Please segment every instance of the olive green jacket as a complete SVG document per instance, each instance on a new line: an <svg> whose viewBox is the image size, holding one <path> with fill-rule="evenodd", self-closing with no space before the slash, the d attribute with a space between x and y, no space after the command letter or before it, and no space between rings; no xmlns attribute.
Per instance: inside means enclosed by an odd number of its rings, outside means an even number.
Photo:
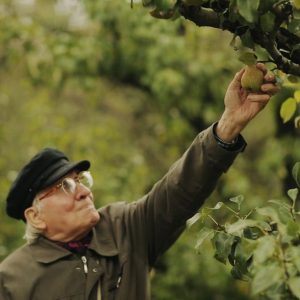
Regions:
<svg viewBox="0 0 300 300"><path fill-rule="evenodd" d="M0 264L0 300L146 300L150 299L149 271L158 257L168 249L184 230L186 220L196 212L213 190L218 179L229 167L238 153L226 151L217 144L212 132L212 126L198 135L192 144L180 159L173 164L165 176L157 182L149 193L134 203L128 203L118 202L99 209L100 220L93 230L93 237L86 255L82 257L76 255L42 237L35 243L31 245L24 245L9 256Z"/></svg>

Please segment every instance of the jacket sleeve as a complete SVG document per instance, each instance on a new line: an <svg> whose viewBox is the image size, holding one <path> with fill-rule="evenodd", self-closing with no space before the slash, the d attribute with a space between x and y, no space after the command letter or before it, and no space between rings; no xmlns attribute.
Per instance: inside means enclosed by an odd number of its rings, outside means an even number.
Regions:
<svg viewBox="0 0 300 300"><path fill-rule="evenodd" d="M191 145L179 160L174 163L164 177L158 182L154 186L150 192L134 204L134 214L136 221L139 225L140 231L135 227L136 234L139 235L136 240L146 239L145 243L147 246L146 252L148 256L149 264L153 265L158 256L170 247L184 229L186 220L195 214L213 190L219 178L230 166L233 162L239 151L228 151L220 147L217 143L211 126L197 136Z"/></svg>

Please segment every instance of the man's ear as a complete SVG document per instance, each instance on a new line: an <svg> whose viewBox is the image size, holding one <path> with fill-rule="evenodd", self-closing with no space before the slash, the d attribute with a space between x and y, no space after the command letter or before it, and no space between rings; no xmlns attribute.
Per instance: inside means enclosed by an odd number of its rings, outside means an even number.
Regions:
<svg viewBox="0 0 300 300"><path fill-rule="evenodd" d="M41 215L36 207L32 206L28 208L27 208L24 213L27 223L28 223L38 230L42 230L42 231L46 229L46 224L41 216Z"/></svg>

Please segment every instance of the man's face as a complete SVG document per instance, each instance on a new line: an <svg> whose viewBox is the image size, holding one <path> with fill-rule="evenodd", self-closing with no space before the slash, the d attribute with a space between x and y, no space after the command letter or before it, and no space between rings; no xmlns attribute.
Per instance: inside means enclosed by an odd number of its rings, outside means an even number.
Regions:
<svg viewBox="0 0 300 300"><path fill-rule="evenodd" d="M78 181L79 174L75 172L72 172L48 188L38 194L41 206L40 211L40 216L45 224L45 230L44 235L49 239L61 241L69 241L79 239L89 232L92 227L99 221L99 215L95 207L93 199L93 194L89 188ZM74 179L76 184L73 192L67 194L60 184L67 179Z"/></svg>

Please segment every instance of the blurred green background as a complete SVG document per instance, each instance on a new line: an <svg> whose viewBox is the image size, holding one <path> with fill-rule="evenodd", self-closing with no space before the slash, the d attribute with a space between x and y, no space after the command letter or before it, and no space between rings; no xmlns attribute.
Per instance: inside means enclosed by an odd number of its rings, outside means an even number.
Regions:
<svg viewBox="0 0 300 300"><path fill-rule="evenodd" d="M0 152L0 260L23 243L24 224L8 218L5 214L5 200L8 189L22 165L38 151L45 146L56 147L66 152L74 160L87 158L92 161L92 172L95 178L94 192L97 206L120 200L133 201L142 196L167 171L169 166L179 157L197 134L219 118L223 108L223 97L227 86L233 76L242 66L229 44L232 37L228 33L209 28L198 28L184 20L168 21L153 19L147 10L136 1L131 9L130 2L118 0L64 0L60 1L2 0L0 4ZM283 125L279 117L280 103L295 91L286 87L243 133L248 143L246 151L240 155L231 169L220 181L216 190L206 203L210 206L239 194L245 195L247 208L264 204L268 199L285 197L286 188L295 187L291 177L291 168L296 161L300 161L299 134L292 122ZM152 299L157 300L198 300L249 299L249 284L230 278L229 267L221 264L214 259L212 245L205 244L200 255L194 250L197 231L187 231L173 247L158 262L152 273Z"/></svg>

